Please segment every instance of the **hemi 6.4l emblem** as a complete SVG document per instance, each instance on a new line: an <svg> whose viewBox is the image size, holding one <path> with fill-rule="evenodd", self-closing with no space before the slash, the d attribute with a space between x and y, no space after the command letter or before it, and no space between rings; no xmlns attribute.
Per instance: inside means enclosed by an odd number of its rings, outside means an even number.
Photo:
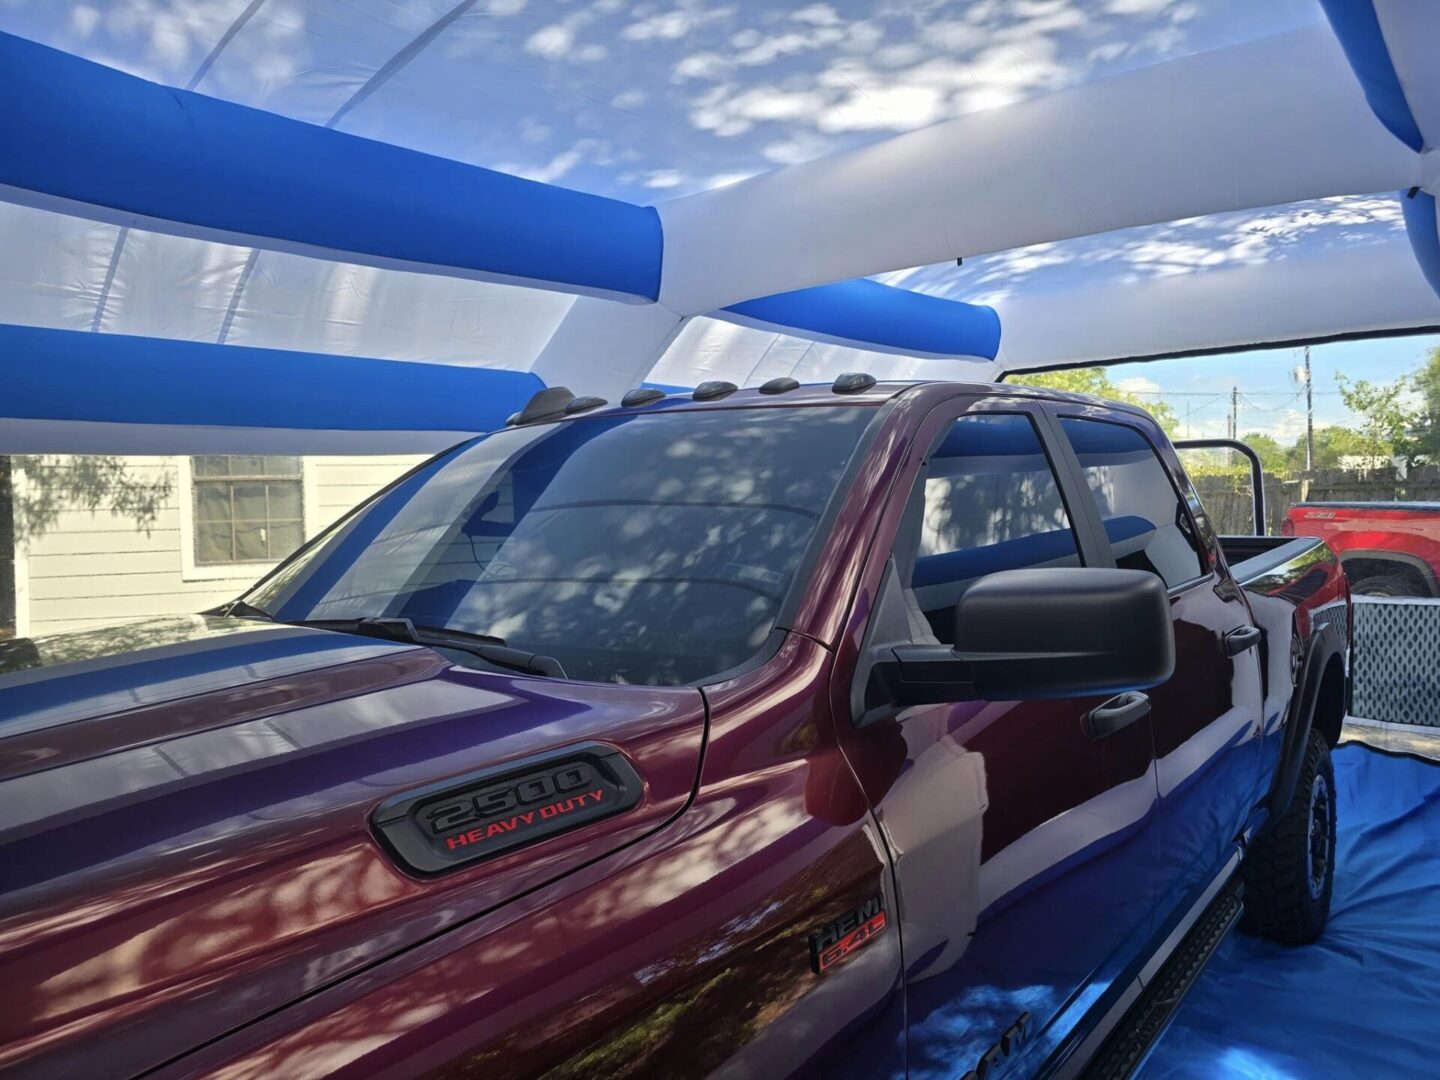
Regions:
<svg viewBox="0 0 1440 1080"><path fill-rule="evenodd" d="M882 895L876 895L859 908L853 910L812 933L809 938L812 971L821 974L882 933L888 924Z"/></svg>
<svg viewBox="0 0 1440 1080"><path fill-rule="evenodd" d="M389 799L377 809L372 821L381 839L403 864L418 873L436 873L497 855L630 809L641 798L642 784L628 760L617 749L599 744L584 744L455 778Z"/></svg>

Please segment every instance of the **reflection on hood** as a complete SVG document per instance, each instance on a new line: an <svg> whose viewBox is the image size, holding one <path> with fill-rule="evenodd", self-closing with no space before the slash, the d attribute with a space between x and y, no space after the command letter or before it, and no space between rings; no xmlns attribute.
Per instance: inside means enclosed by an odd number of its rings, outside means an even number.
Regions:
<svg viewBox="0 0 1440 1080"><path fill-rule="evenodd" d="M0 645L0 738L109 713L161 703L263 679L270 679L409 649L414 646L267 622L199 615L186 615L153 619L115 627L14 640Z"/></svg>

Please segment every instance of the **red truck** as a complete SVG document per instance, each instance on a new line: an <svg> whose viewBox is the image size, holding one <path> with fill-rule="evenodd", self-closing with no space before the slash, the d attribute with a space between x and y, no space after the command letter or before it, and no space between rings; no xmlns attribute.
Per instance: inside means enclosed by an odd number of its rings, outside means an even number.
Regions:
<svg viewBox="0 0 1440 1080"><path fill-rule="evenodd" d="M630 393L619 406L546 389L505 428L444 451L366 502L235 601L209 613L0 644L0 1071L14 1077L791 1076L1124 1076L1134 1068L1216 943L1234 923L1292 944L1312 941L1326 924L1334 870L1335 792L1329 757L1345 713L1350 606L1341 564L1319 539L1216 536L1166 436L1142 410L1020 386L884 383L846 375L830 386L704 384L691 394Z"/></svg>
<svg viewBox="0 0 1440 1080"><path fill-rule="evenodd" d="M1286 536L1313 536L1321 538L1339 555L1355 593L1400 597L1440 597L1440 502L1411 502L1304 502L1291 507L1281 527Z"/></svg>

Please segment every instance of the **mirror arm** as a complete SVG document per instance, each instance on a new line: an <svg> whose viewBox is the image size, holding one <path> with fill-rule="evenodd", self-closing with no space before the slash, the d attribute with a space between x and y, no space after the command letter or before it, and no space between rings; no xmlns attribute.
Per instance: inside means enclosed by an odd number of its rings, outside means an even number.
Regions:
<svg viewBox="0 0 1440 1080"><path fill-rule="evenodd" d="M974 668L966 658L945 644L923 645L906 644L888 648L889 658L877 658L875 673L881 680L890 699L901 705L933 704L974 699Z"/></svg>

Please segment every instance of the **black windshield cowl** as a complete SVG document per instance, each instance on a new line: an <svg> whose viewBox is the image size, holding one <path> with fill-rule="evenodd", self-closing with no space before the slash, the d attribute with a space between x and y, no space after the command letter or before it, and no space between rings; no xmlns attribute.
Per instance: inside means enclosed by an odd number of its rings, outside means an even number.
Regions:
<svg viewBox="0 0 1440 1080"><path fill-rule="evenodd" d="M556 678L567 678L563 668L554 657L509 647L499 638L443 627L416 626L410 619L395 617L368 617L348 620L305 620L292 623L313 628L353 633L428 646L454 649L469 653L500 667Z"/></svg>
<svg viewBox="0 0 1440 1080"><path fill-rule="evenodd" d="M242 600L235 600L204 614L215 614L223 617L246 618L274 621L273 617L268 611Z"/></svg>

